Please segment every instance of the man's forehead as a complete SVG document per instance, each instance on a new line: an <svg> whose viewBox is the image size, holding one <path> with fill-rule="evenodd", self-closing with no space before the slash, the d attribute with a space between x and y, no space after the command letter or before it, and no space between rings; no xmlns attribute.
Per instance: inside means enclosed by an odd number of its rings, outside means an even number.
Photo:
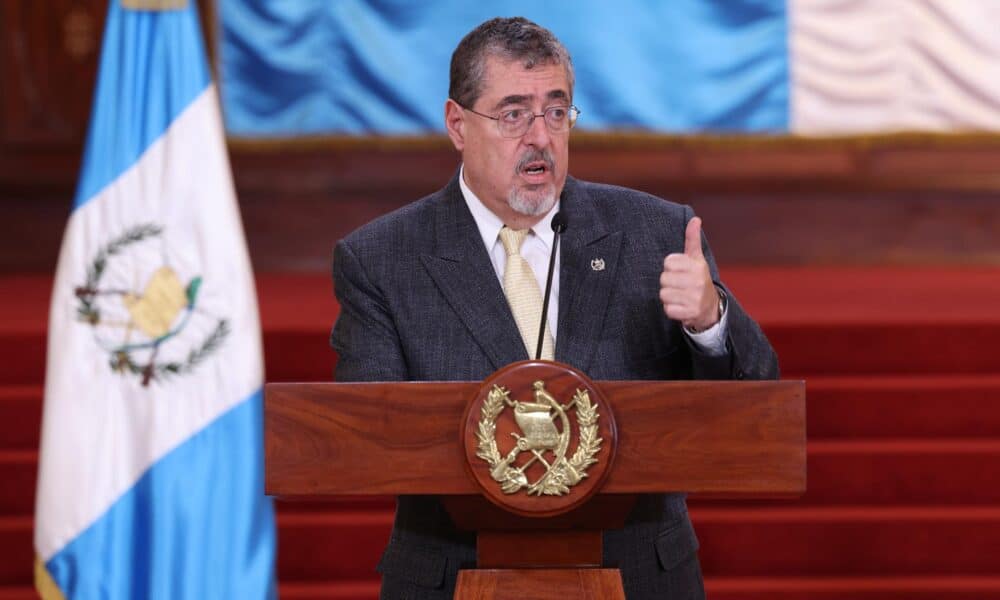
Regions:
<svg viewBox="0 0 1000 600"><path fill-rule="evenodd" d="M483 87L481 97L492 104L524 103L538 100L569 99L570 93L567 74L564 66L558 63L550 63L534 64L529 68L519 61L504 60L496 57L489 57L485 65Z"/></svg>

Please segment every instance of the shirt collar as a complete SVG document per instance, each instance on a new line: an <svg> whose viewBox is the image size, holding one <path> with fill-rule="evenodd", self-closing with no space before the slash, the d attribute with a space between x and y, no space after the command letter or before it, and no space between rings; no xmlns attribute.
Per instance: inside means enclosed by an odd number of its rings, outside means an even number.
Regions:
<svg viewBox="0 0 1000 600"><path fill-rule="evenodd" d="M461 166L459 177L460 188L466 203L476 223L487 250L491 250L497 241L500 231L505 224L489 209L482 202L467 185L464 179L464 165ZM550 211L537 223L530 229L543 243L547 249L551 249L553 243L554 233L551 227L551 221L560 208L560 202L557 198L557 201Z"/></svg>

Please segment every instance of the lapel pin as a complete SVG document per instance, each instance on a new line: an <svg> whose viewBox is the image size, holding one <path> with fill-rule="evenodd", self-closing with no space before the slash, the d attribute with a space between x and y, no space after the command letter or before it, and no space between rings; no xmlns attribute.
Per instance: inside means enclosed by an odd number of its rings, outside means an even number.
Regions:
<svg viewBox="0 0 1000 600"><path fill-rule="evenodd" d="M603 271L605 268L605 261L601 258L593 258L590 264L592 271Z"/></svg>

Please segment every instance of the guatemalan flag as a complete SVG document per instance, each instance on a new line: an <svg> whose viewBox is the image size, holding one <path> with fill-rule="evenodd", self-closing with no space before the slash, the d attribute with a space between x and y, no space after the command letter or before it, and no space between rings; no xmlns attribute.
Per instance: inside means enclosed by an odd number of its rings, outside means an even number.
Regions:
<svg viewBox="0 0 1000 600"><path fill-rule="evenodd" d="M643 131L669 134L864 135L911 131L950 132L1000 130L1000 0L611 0L468 2L449 0L425 3L373 2L366 0L219 0L222 28L220 56L224 108L230 136L254 138L339 134L358 135L419 135L443 133L442 107L448 92L449 57L464 34L489 17L522 15L552 30L572 54L576 75L574 102L583 112L576 128L593 132Z"/></svg>
<svg viewBox="0 0 1000 600"><path fill-rule="evenodd" d="M64 237L52 297L35 531L36 581L45 598L244 599L274 597L274 509L263 493L261 338L253 280L227 159L216 89L210 78L195 6L185 0L111 0L90 127L76 198Z"/></svg>

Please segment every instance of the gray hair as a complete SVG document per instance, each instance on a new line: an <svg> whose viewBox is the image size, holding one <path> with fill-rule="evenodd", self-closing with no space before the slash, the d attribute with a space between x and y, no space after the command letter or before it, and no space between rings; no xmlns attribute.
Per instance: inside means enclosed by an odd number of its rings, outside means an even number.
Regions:
<svg viewBox="0 0 1000 600"><path fill-rule="evenodd" d="M461 106L471 108L481 95L487 57L494 56L510 61L520 61L524 69L531 69L537 65L562 65L566 72L571 97L574 83L574 74L570 55L564 46L549 30L521 17L495 18L481 24L466 35L457 46L451 57L449 97Z"/></svg>

